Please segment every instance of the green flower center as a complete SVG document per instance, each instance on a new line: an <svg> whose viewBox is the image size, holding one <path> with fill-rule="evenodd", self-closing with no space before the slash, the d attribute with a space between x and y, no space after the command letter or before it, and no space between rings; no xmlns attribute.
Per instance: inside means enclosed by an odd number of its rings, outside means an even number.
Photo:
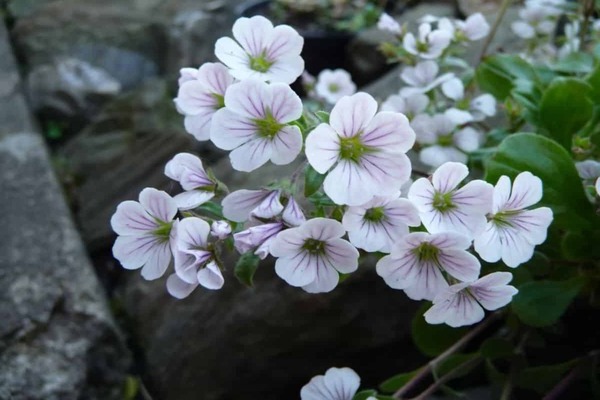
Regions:
<svg viewBox="0 0 600 400"><path fill-rule="evenodd" d="M427 242L423 242L423 243L414 249L413 248L413 252L417 257L420 262L431 262L438 263L439 249L435 246Z"/></svg>
<svg viewBox="0 0 600 400"><path fill-rule="evenodd" d="M168 241L170 238L170 234L172 227L173 222L172 221L168 222L165 222L158 220L155 221L160 225L153 232L152 230L152 234L157 237L162 241Z"/></svg>
<svg viewBox="0 0 600 400"><path fill-rule="evenodd" d="M264 51L258 56L256 57L249 56L250 61L250 65L249 65L252 70L263 73L268 71L270 67L275 63L273 62L268 60Z"/></svg>
<svg viewBox="0 0 600 400"><path fill-rule="evenodd" d="M417 41L416 46L417 51L420 52L427 52L429 49L429 45L425 42L423 42Z"/></svg>
<svg viewBox="0 0 600 400"><path fill-rule="evenodd" d="M258 135L262 138L273 139L280 131L284 126L284 124L279 123L273 116L270 110L267 109L265 117L262 119L254 119L253 121L257 129Z"/></svg>
<svg viewBox="0 0 600 400"><path fill-rule="evenodd" d="M437 210L441 212L445 212L452 209L456 207L452 201L452 193L445 193L435 192L433 200L433 207Z"/></svg>
<svg viewBox="0 0 600 400"><path fill-rule="evenodd" d="M213 97L216 101L215 110L217 110L224 107L225 105L224 100L224 96L221 95L216 93L211 93Z"/></svg>
<svg viewBox="0 0 600 400"><path fill-rule="evenodd" d="M360 134L356 135L351 137L340 137L340 158L344 160L350 160L358 164L364 154L372 151L369 147L362 144L360 140Z"/></svg>
<svg viewBox="0 0 600 400"><path fill-rule="evenodd" d="M500 227L512 227L513 225L510 221L511 217L520 213L520 211L503 211L492 215L488 215L488 220L492 222L496 225Z"/></svg>
<svg viewBox="0 0 600 400"><path fill-rule="evenodd" d="M453 135L451 134L447 134L449 135L440 135L437 140L437 143L442 146L451 146L453 143Z"/></svg>
<svg viewBox="0 0 600 400"><path fill-rule="evenodd" d="M385 214L384 207L375 207L368 209L365 213L363 218L368 221L375 222L380 222L385 216Z"/></svg>
<svg viewBox="0 0 600 400"><path fill-rule="evenodd" d="M326 243L325 242L310 238L306 240L302 248L307 251L311 254L320 254L324 253Z"/></svg>
<svg viewBox="0 0 600 400"><path fill-rule="evenodd" d="M334 83L331 83L328 87L328 88L330 92L335 93L339 91L340 90L340 86Z"/></svg>

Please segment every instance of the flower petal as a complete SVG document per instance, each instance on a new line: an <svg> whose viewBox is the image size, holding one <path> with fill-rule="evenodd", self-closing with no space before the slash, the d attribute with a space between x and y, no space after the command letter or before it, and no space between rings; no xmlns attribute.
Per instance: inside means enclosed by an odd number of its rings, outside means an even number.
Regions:
<svg viewBox="0 0 600 400"><path fill-rule="evenodd" d="M250 172L265 164L273 155L273 146L270 140L261 138L256 138L251 140L250 140L232 151L229 155L230 160L233 168L239 171Z"/></svg>
<svg viewBox="0 0 600 400"><path fill-rule="evenodd" d="M339 158L340 150L340 141L338 136L334 130L327 124L321 123L313 130L308 135L306 141L306 156L311 166L318 172L322 174L328 171Z"/></svg>
<svg viewBox="0 0 600 400"><path fill-rule="evenodd" d="M322 256L315 256L317 257L312 257L316 273L314 280L308 284L302 286L302 289L309 293L326 293L332 291L337 285L339 281L339 274L335 269L328 265L327 261Z"/></svg>
<svg viewBox="0 0 600 400"><path fill-rule="evenodd" d="M364 130L374 116L377 110L377 103L373 97L368 94L363 92L359 92L351 96L346 96L339 100L332 110L330 116L330 125L337 134L344 137L350 137L354 136L360 131Z"/></svg>
<svg viewBox="0 0 600 400"><path fill-rule="evenodd" d="M206 203L208 201L213 198L215 194L213 192L209 192L198 190L193 190L191 191L184 192L175 196L174 199L177 205L178 209L183 211L188 210L194 209L202 204Z"/></svg>
<svg viewBox="0 0 600 400"><path fill-rule="evenodd" d="M291 89L289 85L281 83L272 83L269 87L272 94L272 98L270 108L272 115L279 123L286 123L297 120L302 116L303 110L302 102L299 96Z"/></svg>
<svg viewBox="0 0 600 400"><path fill-rule="evenodd" d="M198 283L190 284L180 279L176 274L173 274L168 277L166 284L167 290L174 298L181 299L188 297L198 285Z"/></svg>
<svg viewBox="0 0 600 400"><path fill-rule="evenodd" d="M197 274L197 277L199 284L208 289L215 290L221 289L224 283L224 279L220 269L216 263L213 261L208 263L205 267L199 270Z"/></svg>
<svg viewBox="0 0 600 400"><path fill-rule="evenodd" d="M539 202L542 198L542 182L540 178L527 171L519 173L515 179L512 186L511 196L503 208L505 210L516 210L526 208Z"/></svg>
<svg viewBox="0 0 600 400"><path fill-rule="evenodd" d="M139 196L140 203L149 214L161 221L168 222L174 218L177 212L177 206L174 200L166 192L151 188L144 188Z"/></svg>
<svg viewBox="0 0 600 400"><path fill-rule="evenodd" d="M276 274L292 286L298 287L302 287L309 284L315 280L317 275L317 257L312 256L306 251L301 251L290 257L281 257L277 259L275 266ZM275 249L271 248L272 255ZM277 238L273 241L276 242Z"/></svg>
<svg viewBox="0 0 600 400"><path fill-rule="evenodd" d="M264 199L272 192L268 190L251 190L243 189L231 193L222 200L223 214L229 220L237 222L242 222L247 220L251 211L261 204Z"/></svg>
<svg viewBox="0 0 600 400"><path fill-rule="evenodd" d="M272 162L277 165L285 165L291 163L299 154L302 148L302 136L299 128L295 126L284 126L272 140L272 145L273 151L271 157Z"/></svg>
<svg viewBox="0 0 600 400"><path fill-rule="evenodd" d="M347 241L342 239L333 239L328 241L327 240L325 255L326 260L329 264L332 267L338 272L347 274L356 271L358 267L358 263L359 253L357 249Z"/></svg>
<svg viewBox="0 0 600 400"><path fill-rule="evenodd" d="M461 163L453 162L447 162L439 167L434 173L432 177L432 182L433 186L438 192L447 193L456 188L460 182L466 178L469 172L467 166Z"/></svg>
<svg viewBox="0 0 600 400"><path fill-rule="evenodd" d="M160 278L166 271L171 261L172 255L169 243L168 241L164 242L156 242L149 251L150 253L147 261L142 268L141 275L145 280L152 280Z"/></svg>
<svg viewBox="0 0 600 400"><path fill-rule="evenodd" d="M369 123L361 136L361 141L363 145L383 150L389 152L400 152L404 153L413 147L415 140L415 133L409 123L407 118L403 114L391 112L378 112Z"/></svg>
<svg viewBox="0 0 600 400"><path fill-rule="evenodd" d="M118 205L115 214L112 216L110 221L113 231L119 235L142 235L148 232L155 230L158 226L157 222L145 211L143 206L139 203L134 201L124 201Z"/></svg>

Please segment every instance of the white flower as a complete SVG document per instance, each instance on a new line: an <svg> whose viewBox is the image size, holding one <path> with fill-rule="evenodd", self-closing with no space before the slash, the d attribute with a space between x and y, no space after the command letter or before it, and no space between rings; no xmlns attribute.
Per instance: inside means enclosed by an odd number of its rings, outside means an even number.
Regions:
<svg viewBox="0 0 600 400"><path fill-rule="evenodd" d="M205 63L197 70L189 68L185 68L181 70L181 76L179 80L179 89L177 98L174 100L180 113L185 114L184 124L187 131L200 141L208 140L210 136L210 127L214 113L224 105L223 100L226 90L233 82L233 77L229 74L229 70L223 65L219 63Z"/></svg>
<svg viewBox="0 0 600 400"><path fill-rule="evenodd" d="M352 400L360 385L360 377L351 369L346 367L342 368L337 368L333 367L328 369L324 375L318 375L312 378L309 383L303 386L301 390L301 400Z"/></svg>
<svg viewBox="0 0 600 400"><path fill-rule="evenodd" d="M264 189L260 190L252 190L242 189L231 193L222 200L223 215L229 220L237 222L243 222L249 219L250 215L266 219L274 217L280 213L284 208L279 199L280 191L273 191Z"/></svg>
<svg viewBox="0 0 600 400"><path fill-rule="evenodd" d="M269 250L274 257L278 257L275 267L276 274L292 286L299 287L310 293L330 292L336 287L339 281L339 273L347 274L357 270L359 253L355 247L341 238L345 233L343 226L338 221L322 218L315 218L308 221L298 227L285 230L278 234L271 244Z"/></svg>
<svg viewBox="0 0 600 400"><path fill-rule="evenodd" d="M269 20L261 16L255 16L251 18L240 18L233 24L233 34L235 41L228 37L219 38L215 45L215 53L218 59L231 69L231 73L236 79L243 80L249 78L256 78L264 81L279 82L290 84L298 78L304 69L304 62L300 55L303 45L303 38L291 27L287 25L279 25L274 27Z"/></svg>
<svg viewBox="0 0 600 400"><path fill-rule="evenodd" d="M414 55L417 55L425 59L434 59L439 57L448 46L452 38L451 34L448 31L439 29L432 31L431 25L428 23L422 23L418 29L418 39L411 33L406 34L403 39L403 46L406 51Z"/></svg>
<svg viewBox="0 0 600 400"><path fill-rule="evenodd" d="M593 160L589 159L584 161L578 162L575 163L575 166L581 179L586 180L594 180L598 177L600 177L600 162Z"/></svg>
<svg viewBox="0 0 600 400"><path fill-rule="evenodd" d="M289 86L281 83L268 84L255 79L248 79L231 86L225 95L225 107L215 113L211 127L211 140L218 147L225 150L233 150L229 155L233 168L240 171L250 172L258 168L270 160L275 164L280 165L290 164L296 157L302 148L302 136L298 127L286 124L301 117L303 111L302 102Z"/></svg>
<svg viewBox="0 0 600 400"><path fill-rule="evenodd" d="M542 207L531 210L525 209L540 201L542 197L542 183L540 179L526 171L521 173L516 177L511 191L511 180L506 176L501 176L494 189L492 214L488 216L488 221L484 231L475 236L474 248L483 260L490 262L495 262L501 259L508 266L513 268L529 260L533 255L535 246L545 241L548 227L553 219L553 214L550 208Z"/></svg>
<svg viewBox="0 0 600 400"><path fill-rule="evenodd" d="M218 220L220 221L214 221L211 225L211 229L210 234L214 237L221 240L225 239L231 232L232 231L231 226L228 222L223 220Z"/></svg>
<svg viewBox="0 0 600 400"><path fill-rule="evenodd" d="M175 231L173 248L174 258L175 273L178 278L189 285L197 286L199 284L207 289L216 290L221 288L224 283L224 279L220 270L213 260L213 254L208 245L208 238L210 227L206 221L196 217L188 217L178 222Z"/></svg>
<svg viewBox="0 0 600 400"><path fill-rule="evenodd" d="M114 257L127 269L135 269L142 268L141 274L144 279L151 280L156 279L162 276L170 264L172 256L170 245L173 220L177 212L177 206L174 200L166 193L153 188L146 188L139 194L139 202L131 201L121 202L111 220L112 229L119 235L112 248Z"/></svg>
<svg viewBox="0 0 600 400"><path fill-rule="evenodd" d="M387 111L398 112L406 115L409 120L411 120L417 115L425 111L429 103L429 99L425 94L419 93L410 93L407 95L403 95L397 94L389 96L381 105L381 111Z"/></svg>
<svg viewBox="0 0 600 400"><path fill-rule="evenodd" d="M480 180L474 180L468 183L461 188L457 188L460 182L468 176L468 168L463 164L452 162L448 162L439 167L433 174L432 179L421 178L414 182L410 189L408 197L419 210L421 220L429 232L434 233L447 231L459 233L468 237L472 238L484 229L487 221L486 216L492 209L493 194L494 190L492 185Z"/></svg>
<svg viewBox="0 0 600 400"><path fill-rule="evenodd" d="M398 191L401 185L409 178L411 169L410 162L405 153L413 146L415 136L405 116L399 113L385 112L377 113L377 102L367 93L358 93L352 96L342 98L334 107L330 115L330 124L322 123L310 132L306 140L306 155L311 166L318 172L323 174L329 171L324 181L324 191L336 204L362 205L376 195L391 195Z"/></svg>
<svg viewBox="0 0 600 400"><path fill-rule="evenodd" d="M329 69L325 69L318 74L315 90L316 94L331 104L335 104L340 99L345 96L351 95L356 92L356 86L352 80L350 74L346 71L342 69L331 70Z"/></svg>
<svg viewBox="0 0 600 400"><path fill-rule="evenodd" d="M443 114L439 114L432 116L421 114L412 120L411 125L415 131L417 142L425 147L420 151L419 156L420 161L435 168L447 162L453 162L466 163L468 159L467 153L475 150L479 148L482 137L481 133L471 127L467 127L455 132L456 125L452 120Z"/></svg>
<svg viewBox="0 0 600 400"><path fill-rule="evenodd" d="M455 74L447 73L438 77L439 67L436 61L428 60L420 62L414 67L405 67L401 74L401 79L411 87L401 89L400 94L406 97L415 93L426 93L446 81L453 78Z"/></svg>
<svg viewBox="0 0 600 400"><path fill-rule="evenodd" d="M418 300L433 300L435 296L443 291L449 286L442 272L446 272L451 276L462 281L474 281L479 276L480 264L476 257L466 251L471 243L470 239L462 235L452 232L430 234L423 232L415 232L400 238L393 249L391 254L380 259L376 266L376 271L391 288L404 290L409 299Z"/></svg>
<svg viewBox="0 0 600 400"><path fill-rule="evenodd" d="M560 10L556 14L556 9L552 7L533 2L527 2L525 7L519 11L519 16L523 21L516 21L511 24L511 27L514 33L521 38L528 39L534 38L537 34L544 35L548 35L552 33L555 27L555 17L560 14Z"/></svg>
<svg viewBox="0 0 600 400"><path fill-rule="evenodd" d="M400 24L392 17L385 12L381 14L377 23L377 28L381 30L388 31L392 33L397 35L401 34L402 30Z"/></svg>
<svg viewBox="0 0 600 400"><path fill-rule="evenodd" d="M464 37L471 41L475 41L481 39L485 37L489 34L490 28L484 16L480 13L476 13L471 15L464 21L456 21L456 26L460 36Z"/></svg>
<svg viewBox="0 0 600 400"><path fill-rule="evenodd" d="M234 245L237 251L241 254L254 250L254 253L263 259L268 255L270 246L275 237L284 227L283 222L275 222L258 225L234 234Z"/></svg>
<svg viewBox="0 0 600 400"><path fill-rule="evenodd" d="M202 162L197 156L187 153L179 153L172 158L165 166L165 175L170 178L179 182L185 191L175 196L174 199L177 205L180 210L188 210L193 209L206 202L214 197L215 182L207 175L203 167Z"/></svg>
<svg viewBox="0 0 600 400"><path fill-rule="evenodd" d="M393 197L381 197L377 196L364 205L348 207L342 219L342 224L348 233L350 241L353 245L369 252L379 251L389 253L397 240L408 233L408 226L420 226L418 212L409 200Z"/></svg>
<svg viewBox="0 0 600 400"><path fill-rule="evenodd" d="M578 20L568 23L564 27L565 40L564 45L558 50L559 57L563 58L572 53L579 51L580 45L580 39L579 35L580 25Z"/></svg>
<svg viewBox="0 0 600 400"><path fill-rule="evenodd" d="M484 309L492 311L501 308L510 302L518 290L508 284L512 279L512 274L508 272L496 272L487 275L474 282L461 283L453 285L435 297L433 301L433 305L424 315L426 321L431 324L438 324L445 323L452 327L471 325L482 320L484 316Z"/></svg>
<svg viewBox="0 0 600 400"><path fill-rule="evenodd" d="M489 94L483 94L473 99L465 105L464 96L464 86L461 80L457 78L453 78L444 82L441 87L444 94L449 98L458 102L464 109L453 107L448 109L443 113L457 125L461 125L473 121L482 121L487 117L494 116L496 112L496 101L494 97Z"/></svg>

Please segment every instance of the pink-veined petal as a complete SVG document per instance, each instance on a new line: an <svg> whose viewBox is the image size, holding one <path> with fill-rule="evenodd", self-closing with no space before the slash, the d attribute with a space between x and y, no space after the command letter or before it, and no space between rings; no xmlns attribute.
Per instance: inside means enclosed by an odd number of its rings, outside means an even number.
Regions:
<svg viewBox="0 0 600 400"><path fill-rule="evenodd" d="M249 57L245 50L237 43L232 39L228 37L222 37L217 40L215 44L215 54L217 58L231 69L230 72L234 77L240 79L246 76L239 73L249 69Z"/></svg>
<svg viewBox="0 0 600 400"><path fill-rule="evenodd" d="M300 130L297 126L284 126L272 140L272 145L273 151L271 157L272 162L277 165L285 165L291 163L299 154L302 148L302 137Z"/></svg>
<svg viewBox="0 0 600 400"><path fill-rule="evenodd" d="M225 107L233 112L249 119L261 118L265 118L267 109L271 107L273 103L273 94L272 90L268 84L258 79L250 78L234 84L229 87L224 97Z"/></svg>
<svg viewBox="0 0 600 400"><path fill-rule="evenodd" d="M303 108L302 102L298 95L291 89L289 85L281 83L272 83L269 87L272 94L272 98L270 108L273 117L280 123L287 123L298 119L302 116Z"/></svg>
<svg viewBox="0 0 600 400"><path fill-rule="evenodd" d="M525 171L518 174L513 183L510 197L507 203L504 205L503 210L516 210L526 208L539 202L542 198L542 182L540 178L527 171Z"/></svg>
<svg viewBox="0 0 600 400"><path fill-rule="evenodd" d="M251 18L242 17L237 19L232 28L233 36L246 52L255 57L260 55L266 49L273 30L273 24L266 18L262 16L255 16Z"/></svg>
<svg viewBox="0 0 600 400"><path fill-rule="evenodd" d="M468 170L467 166L461 163L453 162L449 162L440 166L434 173L432 177L432 182L433 186L438 192L447 193L456 188L460 182L468 176Z"/></svg>
<svg viewBox="0 0 600 400"><path fill-rule="evenodd" d="M338 136L334 130L327 124L321 123L313 130L309 134L306 140L306 156L311 166L318 172L322 174L328 171L339 158L340 150L340 141Z"/></svg>
<svg viewBox="0 0 600 400"><path fill-rule="evenodd" d="M359 253L357 249L347 241L343 239L332 239L327 242L325 254L326 261L337 271L341 273L350 273L356 271L358 267L358 263Z"/></svg>
<svg viewBox="0 0 600 400"><path fill-rule="evenodd" d="M158 226L157 222L149 215L141 204L137 202L129 200L119 204L115 213L111 218L111 227L118 235L142 235L148 232L155 230Z"/></svg>
<svg viewBox="0 0 600 400"><path fill-rule="evenodd" d="M207 263L205 267L199 270L197 274L197 277L199 284L208 289L213 290L217 290L222 288L224 283L224 279L220 269L217 264L213 260L212 262Z"/></svg>
<svg viewBox="0 0 600 400"><path fill-rule="evenodd" d="M157 279L164 275L171 261L172 255L169 242L156 242L154 246L150 250L150 254L147 261L142 268L141 275L145 280L152 280Z"/></svg>
<svg viewBox="0 0 600 400"><path fill-rule="evenodd" d="M339 275L337 271L329 265L324 257L319 255L314 257L312 262L315 264L315 279L311 282L302 286L302 289L309 293L326 293L332 291L337 285L339 281Z"/></svg>
<svg viewBox="0 0 600 400"><path fill-rule="evenodd" d="M339 100L332 110L330 116L330 125L337 134L344 137L350 137L354 136L360 131L364 130L375 115L377 108L377 103L373 97L368 94L363 92L359 92L351 96L346 96Z"/></svg>
<svg viewBox="0 0 600 400"><path fill-rule="evenodd" d="M182 299L187 297L195 290L199 283L190 284L182 280L175 274L171 274L168 278L166 284L167 290L170 295L178 299Z"/></svg>
<svg viewBox="0 0 600 400"><path fill-rule="evenodd" d="M400 152L404 153L411 149L415 141L415 133L411 127L407 118L403 114L385 111L377 113L369 123L361 136L361 141L363 145L389 152Z"/></svg>
<svg viewBox="0 0 600 400"><path fill-rule="evenodd" d="M277 259L275 266L276 274L292 286L301 287L309 284L316 279L317 271L317 257L311 256L309 252L305 251L301 251L290 257L281 257ZM272 247L271 252L274 251Z"/></svg>
<svg viewBox="0 0 600 400"><path fill-rule="evenodd" d="M230 160L233 168L239 171L250 172L265 164L271 157L273 153L273 146L270 140L261 138L255 138L234 149L229 155Z"/></svg>
<svg viewBox="0 0 600 400"><path fill-rule="evenodd" d="M231 193L222 200L223 214L229 220L237 222L242 222L247 220L251 211L261 204L262 202L271 192L267 190L251 190L243 189Z"/></svg>

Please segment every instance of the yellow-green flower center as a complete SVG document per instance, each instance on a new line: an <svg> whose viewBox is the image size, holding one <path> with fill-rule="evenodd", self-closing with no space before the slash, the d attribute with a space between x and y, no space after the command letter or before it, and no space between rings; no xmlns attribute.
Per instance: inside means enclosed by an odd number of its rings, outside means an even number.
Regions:
<svg viewBox="0 0 600 400"><path fill-rule="evenodd" d="M511 217L516 215L520 213L520 210L515 210L513 211L503 211L492 215L488 215L488 220L492 222L496 225L500 227L511 227L514 225L510 221Z"/></svg>
<svg viewBox="0 0 600 400"><path fill-rule="evenodd" d="M432 262L438 264L439 249L435 246L428 242L424 242L414 249L413 248L413 252L417 257L420 262Z"/></svg>
<svg viewBox="0 0 600 400"><path fill-rule="evenodd" d="M224 107L225 105L224 100L224 96L221 95L216 93L211 93L213 97L216 101L215 108L217 110Z"/></svg>
<svg viewBox="0 0 600 400"><path fill-rule="evenodd" d="M331 93L335 93L339 91L340 90L340 86L338 84L332 83L330 84L329 84L328 88Z"/></svg>
<svg viewBox="0 0 600 400"><path fill-rule="evenodd" d="M270 110L267 109L265 117L261 119L254 119L253 121L257 129L258 135L262 138L273 139L280 131L285 125L278 122L273 116Z"/></svg>
<svg viewBox="0 0 600 400"><path fill-rule="evenodd" d="M453 135L451 134L447 134L449 135L442 135L438 136L437 141L438 144L442 146L451 146L453 143Z"/></svg>
<svg viewBox="0 0 600 400"><path fill-rule="evenodd" d="M343 160L349 160L358 163L361 159L362 156L366 153L372 152L372 149L367 146L363 145L360 140L360 134L350 137L340 137L340 158Z"/></svg>
<svg viewBox="0 0 600 400"><path fill-rule="evenodd" d="M429 45L425 42L423 42L417 41L416 46L416 48L419 53L426 52L429 50Z"/></svg>
<svg viewBox="0 0 600 400"><path fill-rule="evenodd" d="M368 221L375 222L380 222L385 216L385 214L384 207L375 207L368 209L365 213L363 218Z"/></svg>
<svg viewBox="0 0 600 400"><path fill-rule="evenodd" d="M249 56L249 61L250 59L249 65L252 70L263 73L268 71L271 66L275 63L269 60L268 60L264 51L261 54L255 57Z"/></svg>
<svg viewBox="0 0 600 400"><path fill-rule="evenodd" d="M160 221L161 220L156 220L156 221L159 225L153 232L152 230L152 234L157 237L162 241L167 241L169 240L173 222L172 221L168 222Z"/></svg>
<svg viewBox="0 0 600 400"><path fill-rule="evenodd" d="M452 193L445 193L435 192L433 200L433 207L437 210L441 212L445 212L452 209L456 208L456 206L452 200Z"/></svg>
<svg viewBox="0 0 600 400"><path fill-rule="evenodd" d="M320 254L324 253L326 243L322 241L310 238L306 239L302 248L307 251L311 254Z"/></svg>

